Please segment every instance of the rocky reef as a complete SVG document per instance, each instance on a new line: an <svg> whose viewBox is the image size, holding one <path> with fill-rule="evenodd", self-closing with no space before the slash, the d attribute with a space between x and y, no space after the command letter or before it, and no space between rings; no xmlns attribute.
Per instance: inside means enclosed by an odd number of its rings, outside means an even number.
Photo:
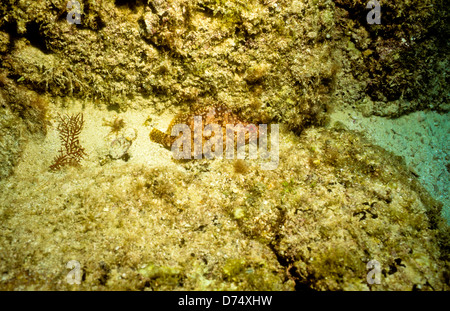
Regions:
<svg viewBox="0 0 450 311"><path fill-rule="evenodd" d="M367 5L361 1L296 0L290 1L144 0L80 0L81 24L67 22L67 0L20 1L4 0L0 5L0 184L0 257L0 289L105 290L449 290L449 229L441 214L442 204L431 197L403 159L377 146L362 134L328 122L330 111L343 108L391 118L413 111L426 109L448 113L447 77L448 73L448 13L442 0L382 2L382 24L367 24ZM276 170L262 170L257 159L172 161L170 151L149 140L150 126L163 131L173 117L201 103L223 106L250 123L280 124L280 157ZM74 165L48 170L60 147L58 132L58 114L84 115L84 126L76 135L87 154ZM380 285L367 282L368 264L375 259L380 267ZM67 263L75 260L79 265L80 284L67 282Z"/></svg>
<svg viewBox="0 0 450 311"><path fill-rule="evenodd" d="M246 170L237 169L233 161L207 160L161 166L147 166L123 161L102 166L85 164L87 168L68 168L58 174L48 171L35 176L11 178L2 183L2 239L1 286L5 289L57 289L248 290L410 290L414 289L443 290L448 288L448 239L440 215L440 203L433 200L405 167L400 159L369 143L357 134L337 129L308 129L300 138L291 133L284 133L279 166L275 171L262 170L256 160L245 160ZM83 277L80 285L69 285L65 279L69 271L64 265L71 260L80 261ZM366 264L371 260L378 260L382 269L381 284L368 285Z"/></svg>

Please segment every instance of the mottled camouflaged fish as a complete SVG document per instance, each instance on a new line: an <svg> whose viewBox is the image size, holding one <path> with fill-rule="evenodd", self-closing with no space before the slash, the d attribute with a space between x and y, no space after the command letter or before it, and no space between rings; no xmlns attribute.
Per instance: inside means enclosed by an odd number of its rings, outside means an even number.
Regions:
<svg viewBox="0 0 450 311"><path fill-rule="evenodd" d="M226 144L226 125L228 124L234 126L238 124L242 124L244 128L250 125L249 130L245 134L245 139L247 143L249 139L249 132L256 132L256 137L257 137L258 128L254 125L249 124L241 119L229 109L227 107L220 105L215 105L213 106L208 106L195 109L188 113L179 114L173 119L165 132L163 132L157 129L153 128L149 135L151 141L158 143L170 150L174 142L182 135L181 133L177 136L171 136L171 133L174 126L178 124L184 124L188 125L191 131L191 146L192 150L191 154L193 155L194 141L194 117L199 115L202 119L202 133L204 133L205 126L209 124L218 124L222 129L223 143L224 149ZM204 137L202 134L202 146L212 137ZM235 133L235 138L237 134Z"/></svg>

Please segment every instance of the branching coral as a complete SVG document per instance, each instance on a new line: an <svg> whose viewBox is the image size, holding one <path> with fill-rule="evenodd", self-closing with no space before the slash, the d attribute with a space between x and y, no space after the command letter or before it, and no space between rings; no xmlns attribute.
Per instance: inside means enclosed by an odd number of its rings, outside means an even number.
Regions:
<svg viewBox="0 0 450 311"><path fill-rule="evenodd" d="M51 170L57 170L67 165L78 166L86 154L85 149L81 145L79 141L79 135L81 132L84 122L82 113L70 116L66 115L62 116L58 114L59 120L59 124L57 128L61 142L62 146L59 152L58 156L55 157L54 162L50 167Z"/></svg>

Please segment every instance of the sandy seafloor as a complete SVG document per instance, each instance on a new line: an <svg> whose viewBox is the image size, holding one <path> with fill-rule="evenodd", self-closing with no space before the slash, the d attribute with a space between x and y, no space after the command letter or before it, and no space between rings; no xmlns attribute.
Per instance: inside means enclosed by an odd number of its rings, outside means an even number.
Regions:
<svg viewBox="0 0 450 311"><path fill-rule="evenodd" d="M406 163L418 177L422 184L434 198L443 203L442 215L450 225L450 174L446 167L450 157L450 120L449 115L431 111L419 111L393 119L375 116L365 117L360 113L354 110L346 111L334 111L331 116L332 122L340 121L349 129L361 132L375 144L404 158Z"/></svg>

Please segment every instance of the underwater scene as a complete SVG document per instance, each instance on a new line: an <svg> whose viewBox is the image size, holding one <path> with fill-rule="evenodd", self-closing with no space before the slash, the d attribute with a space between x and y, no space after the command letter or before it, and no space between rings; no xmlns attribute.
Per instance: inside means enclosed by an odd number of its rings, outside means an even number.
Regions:
<svg viewBox="0 0 450 311"><path fill-rule="evenodd" d="M448 291L450 287L450 171L449 8L445 0L233 0L0 0L0 291L48 290L229 291Z"/></svg>

